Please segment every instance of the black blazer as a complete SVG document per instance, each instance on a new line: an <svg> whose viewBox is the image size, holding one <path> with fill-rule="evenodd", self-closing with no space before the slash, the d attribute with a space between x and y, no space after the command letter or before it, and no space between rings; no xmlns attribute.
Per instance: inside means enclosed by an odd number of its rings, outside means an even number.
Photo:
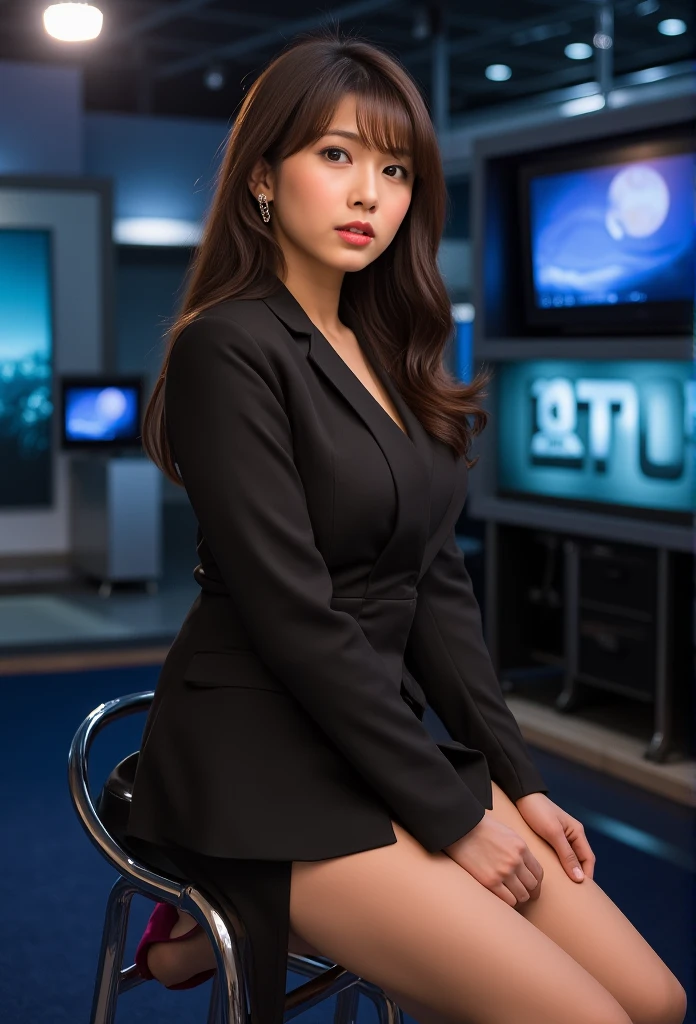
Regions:
<svg viewBox="0 0 696 1024"><path fill-rule="evenodd" d="M195 579L201 588L166 658L143 736L127 833L158 844L171 842L212 856L288 860L323 859L396 842L390 818L400 822L429 852L441 849L470 831L492 805L491 776L513 801L532 791L548 792L504 699L482 636L480 613L453 529L466 497L466 463L424 430L376 359L370 360L409 430L405 435L311 321L288 289L276 278L278 289L266 299L222 301L182 331L174 346L165 381L165 420L175 459L199 525ZM421 722L427 700L455 740L436 744ZM368 358L370 351L357 323L350 323Z"/></svg>

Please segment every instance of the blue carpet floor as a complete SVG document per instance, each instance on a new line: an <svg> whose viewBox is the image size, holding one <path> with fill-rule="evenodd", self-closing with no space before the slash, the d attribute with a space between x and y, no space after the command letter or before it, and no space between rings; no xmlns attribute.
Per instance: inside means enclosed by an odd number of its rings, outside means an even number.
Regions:
<svg viewBox="0 0 696 1024"><path fill-rule="evenodd" d="M3 928L0 943L0 1020L5 1024L81 1024L88 1021L106 898L116 876L84 835L68 798L66 766L69 746L77 726L95 706L121 695L155 688L157 666L1 678L3 716L0 721L0 769L3 781L4 823L1 862ZM597 860L595 879L636 926L684 985L689 995L689 1024L696 1024L694 984L694 815L689 809L534 749L534 758L550 784L552 798L583 821ZM196 1024L205 1022L210 984L188 991L169 992L153 981L121 996L117 1024ZM137 715L113 725L94 742L92 782L95 793L117 761L139 747L144 715ZM126 952L129 964L153 903L138 896L134 899ZM333 999L302 1015L311 1024L332 1020ZM361 999L360 1024L376 1021L374 1009ZM439 739L440 723L425 719L432 733ZM306 980L290 974L288 989Z"/></svg>

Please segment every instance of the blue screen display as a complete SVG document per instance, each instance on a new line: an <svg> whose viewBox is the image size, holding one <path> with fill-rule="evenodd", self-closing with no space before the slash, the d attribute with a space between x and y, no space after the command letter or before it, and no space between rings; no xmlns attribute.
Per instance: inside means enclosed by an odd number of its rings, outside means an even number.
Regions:
<svg viewBox="0 0 696 1024"><path fill-rule="evenodd" d="M64 410L66 439L70 441L128 441L138 435L139 428L138 417L138 398L136 389L119 386L80 386L66 388Z"/></svg>
<svg viewBox="0 0 696 1024"><path fill-rule="evenodd" d="M692 362L642 361L539 361L499 365L497 373L498 395L498 488L504 492L679 512L696 512L696 381Z"/></svg>
<svg viewBox="0 0 696 1024"><path fill-rule="evenodd" d="M53 365L53 313L51 233L43 229L3 229L0 235L0 508L48 507L53 503L52 466L52 431L54 407L52 397Z"/></svg>
<svg viewBox="0 0 696 1024"><path fill-rule="evenodd" d="M696 154L671 155L535 177L529 183L530 220L534 293L537 308L594 306L688 300L693 299L694 279L695 206L694 197Z"/></svg>

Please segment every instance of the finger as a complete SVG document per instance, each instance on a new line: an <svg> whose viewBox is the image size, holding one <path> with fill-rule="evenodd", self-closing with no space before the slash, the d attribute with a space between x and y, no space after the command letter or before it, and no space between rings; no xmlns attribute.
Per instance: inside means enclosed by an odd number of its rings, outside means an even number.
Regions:
<svg viewBox="0 0 696 1024"><path fill-rule="evenodd" d="M520 866L517 872L518 877L528 891L530 900L535 900L539 898L541 888L541 884L538 878L524 864Z"/></svg>
<svg viewBox="0 0 696 1024"><path fill-rule="evenodd" d="M551 840L553 846L564 869L571 879L578 883L582 882L584 875L582 868L571 845L565 833L562 829L560 832L555 832Z"/></svg>
<svg viewBox="0 0 696 1024"><path fill-rule="evenodd" d="M596 859L592 851L589 843L583 831L572 840L572 846L575 854L586 876L592 878L593 876Z"/></svg>
<svg viewBox="0 0 696 1024"><path fill-rule="evenodd" d="M518 903L525 903L530 900L531 895L520 878L517 872L513 872L504 878L504 884L513 895Z"/></svg>
<svg viewBox="0 0 696 1024"><path fill-rule="evenodd" d="M528 846L523 851L523 860L526 867L532 874L537 879L538 885L537 889L540 889L544 873L542 865L532 852Z"/></svg>
<svg viewBox="0 0 696 1024"><path fill-rule="evenodd" d="M490 887L490 891L492 892L510 906L514 908L517 903L517 899L509 889L502 883L498 883L495 885Z"/></svg>

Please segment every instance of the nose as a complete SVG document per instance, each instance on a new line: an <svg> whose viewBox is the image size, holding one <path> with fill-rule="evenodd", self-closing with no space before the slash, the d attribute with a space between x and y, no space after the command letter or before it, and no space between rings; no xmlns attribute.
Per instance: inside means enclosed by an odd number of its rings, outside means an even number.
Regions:
<svg viewBox="0 0 696 1024"><path fill-rule="evenodd" d="M377 174L374 170L366 169L353 189L353 193L348 204L352 206L360 205L367 209L374 210L378 204L378 195L376 181Z"/></svg>

